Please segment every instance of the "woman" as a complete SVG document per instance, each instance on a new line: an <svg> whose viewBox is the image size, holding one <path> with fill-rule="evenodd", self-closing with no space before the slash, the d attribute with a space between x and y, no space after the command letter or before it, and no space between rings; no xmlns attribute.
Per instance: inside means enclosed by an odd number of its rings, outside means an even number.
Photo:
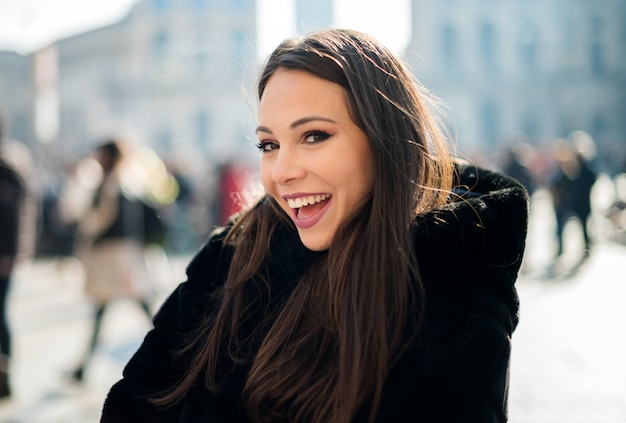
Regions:
<svg viewBox="0 0 626 423"><path fill-rule="evenodd" d="M123 379L112 388L103 407L102 422L301 422L505 421L510 336L517 323L518 303L514 285L523 252L527 225L527 193L517 182L497 174L454 163L427 107L426 99L398 58L367 35L349 30L330 30L283 42L271 55L259 80L258 146L262 153L260 175L266 194L227 227L217 230L187 268L188 280L177 288L154 318L155 327L126 366Z"/></svg>
<svg viewBox="0 0 626 423"><path fill-rule="evenodd" d="M77 218L78 255L83 263L85 271L85 286L86 294L95 306L92 331L86 351L80 364L67 376L77 382L82 382L97 344L105 312L112 302L121 299L133 299L151 321L152 316L150 305L152 290L144 260L143 207L139 201L129 201L123 193L120 181L120 170L123 159L122 148L117 140L107 140L95 148L93 156L87 159L80 165L93 164L101 177L95 187L85 210L64 203L62 211L69 221ZM67 193L76 193L77 187L71 185L77 183L74 176L68 182ZM69 209L80 214L71 218ZM66 202L72 199L64 198Z"/></svg>

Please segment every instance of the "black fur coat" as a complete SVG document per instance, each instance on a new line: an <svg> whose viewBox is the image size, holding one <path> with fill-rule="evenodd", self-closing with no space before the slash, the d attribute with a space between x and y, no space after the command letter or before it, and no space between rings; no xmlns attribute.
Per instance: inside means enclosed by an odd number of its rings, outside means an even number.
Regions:
<svg viewBox="0 0 626 423"><path fill-rule="evenodd" d="M419 267L425 285L426 305L423 324L418 335L391 371L386 382L377 422L482 423L506 421L510 348L510 339L518 321L518 299L514 285L523 255L527 228L528 197L524 188L514 180L492 172L467 166L460 166L459 194L463 197L421 217L413 227ZM214 235L188 266L188 279L171 294L154 318L154 327L126 366L121 380L112 387L104 404L101 423L200 422L225 423L248 422L240 397L248 366L236 366L223 383L220 395L210 394L202 384L189 393L179 405L171 409L157 411L145 398L170 387L180 378L184 369L173 363L171 351L181 346L184 338L208 309L218 306L209 294L219 288L225 277L232 252L223 246L224 232ZM272 288L288 292L317 253L306 250L297 240L297 234L289 228L273 239L272 250L280 249L273 267ZM367 421L359 413L354 421Z"/></svg>

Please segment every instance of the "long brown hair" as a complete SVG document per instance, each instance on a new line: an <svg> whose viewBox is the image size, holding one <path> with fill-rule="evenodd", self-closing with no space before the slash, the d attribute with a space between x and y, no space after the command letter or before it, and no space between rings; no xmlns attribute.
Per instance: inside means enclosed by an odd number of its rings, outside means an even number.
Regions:
<svg viewBox="0 0 626 423"><path fill-rule="evenodd" d="M368 35L354 31L337 29L317 32L303 38L284 41L271 54L259 80L257 97L262 98L267 83L277 69L302 70L342 86L354 121L367 135L374 158L374 186L370 198L338 230L326 255L315 263L302 278L268 331L255 355L244 389L244 401L253 421L349 422L368 400L370 421L374 419L380 402L384 381L404 342L418 329L422 291L410 234L410 227L416 216L445 202L452 183L453 167L447 144L429 108L428 95L396 56ZM225 241L235 247L225 286L224 297L216 318L196 340L199 348L182 383L166 396L158 399L157 404L171 404L181 399L199 377L204 374L208 388L217 392L221 370L218 364L225 351L234 359L243 358L248 339L241 337L238 331L249 305L244 289L252 278L262 278L273 232L278 224L292 224L273 199L266 196L238 218Z"/></svg>

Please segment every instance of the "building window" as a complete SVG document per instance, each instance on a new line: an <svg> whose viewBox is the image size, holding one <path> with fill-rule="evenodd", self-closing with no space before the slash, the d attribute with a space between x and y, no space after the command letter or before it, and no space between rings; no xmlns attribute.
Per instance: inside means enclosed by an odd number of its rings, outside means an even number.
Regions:
<svg viewBox="0 0 626 423"><path fill-rule="evenodd" d="M591 72L594 77L601 77L605 75L606 71L605 63L604 58L604 49L601 43L596 41L591 43Z"/></svg>
<svg viewBox="0 0 626 423"><path fill-rule="evenodd" d="M196 112L193 123L194 131L195 144L201 151L207 148L209 141L210 119L208 114L203 110Z"/></svg>
<svg viewBox="0 0 626 423"><path fill-rule="evenodd" d="M561 73L570 74L570 75L580 73L580 68L578 60L578 55L579 49L577 45L577 37L576 37L579 26L572 19L564 18L560 21L561 33L559 39L559 44L561 56L560 60L561 68Z"/></svg>
<svg viewBox="0 0 626 423"><path fill-rule="evenodd" d="M155 149L159 152L170 151L172 150L173 142L173 138L171 130L167 127L162 127L158 133L156 137Z"/></svg>
<svg viewBox="0 0 626 423"><path fill-rule="evenodd" d="M591 74L595 77L601 77L605 75L606 71L604 46L603 43L603 39L604 31L602 19L593 16L590 21L590 37L591 41L590 48L590 56Z"/></svg>
<svg viewBox="0 0 626 423"><path fill-rule="evenodd" d="M236 10L242 10L246 9L250 7L250 5L248 0L231 0L230 4L233 9Z"/></svg>
<svg viewBox="0 0 626 423"><path fill-rule="evenodd" d="M606 120L604 116L597 113L593 118L591 123L591 127L590 131L593 137L597 138L601 137L601 136L608 126Z"/></svg>
<svg viewBox="0 0 626 423"><path fill-rule="evenodd" d="M163 13L167 11L168 11L169 7L170 7L169 0L152 0L152 9L157 13Z"/></svg>
<svg viewBox="0 0 626 423"><path fill-rule="evenodd" d="M490 70L495 70L497 67L497 60L496 31L492 23L483 23L480 28L479 41L480 39L480 56L482 59L485 69Z"/></svg>
<svg viewBox="0 0 626 423"><path fill-rule="evenodd" d="M192 9L195 11L207 11L209 7L209 1L207 0L191 0L192 5Z"/></svg>
<svg viewBox="0 0 626 423"><path fill-rule="evenodd" d="M441 29L441 43L442 65L443 69L452 72L460 70L459 48L458 43L458 36L457 29L450 24L445 24Z"/></svg>
<svg viewBox="0 0 626 423"><path fill-rule="evenodd" d="M524 135L530 139L538 139L540 135L541 131L540 122L539 116L533 112L529 112L522 117L521 124L521 130Z"/></svg>
<svg viewBox="0 0 626 423"><path fill-rule="evenodd" d="M193 56L193 60L195 72L197 76L202 76L208 73L209 64L210 62L209 58L209 54L205 52L196 52Z"/></svg>
<svg viewBox="0 0 626 423"><path fill-rule="evenodd" d="M169 34L165 31L159 31L154 35L153 42L153 53L155 60L160 62L164 61L168 54L169 46Z"/></svg>
<svg viewBox="0 0 626 423"><path fill-rule="evenodd" d="M241 30L236 30L231 34L232 40L233 51L233 55L236 59L247 58L251 58L247 53L250 49L250 43L247 36L245 31Z"/></svg>
<svg viewBox="0 0 626 423"><path fill-rule="evenodd" d="M533 24L527 22L521 26L518 36L518 48L520 67L528 73L532 75L536 74L538 69L539 41L539 37L537 29Z"/></svg>
<svg viewBox="0 0 626 423"><path fill-rule="evenodd" d="M487 146L497 146L499 130L499 114L497 105L492 100L485 100L480 107L480 117L482 137Z"/></svg>

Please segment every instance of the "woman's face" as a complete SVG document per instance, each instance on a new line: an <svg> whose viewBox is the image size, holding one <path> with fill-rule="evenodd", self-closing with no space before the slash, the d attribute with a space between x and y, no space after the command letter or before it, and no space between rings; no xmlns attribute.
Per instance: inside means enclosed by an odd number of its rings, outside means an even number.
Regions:
<svg viewBox="0 0 626 423"><path fill-rule="evenodd" d="M309 250L320 251L329 248L334 235L340 224L355 211L373 189L373 157L366 135L351 119L343 87L303 71L291 70L278 70L269 80L261 99L258 119L259 125L256 131L262 156L260 167L261 180L265 189L289 215L295 224L302 242Z"/></svg>

